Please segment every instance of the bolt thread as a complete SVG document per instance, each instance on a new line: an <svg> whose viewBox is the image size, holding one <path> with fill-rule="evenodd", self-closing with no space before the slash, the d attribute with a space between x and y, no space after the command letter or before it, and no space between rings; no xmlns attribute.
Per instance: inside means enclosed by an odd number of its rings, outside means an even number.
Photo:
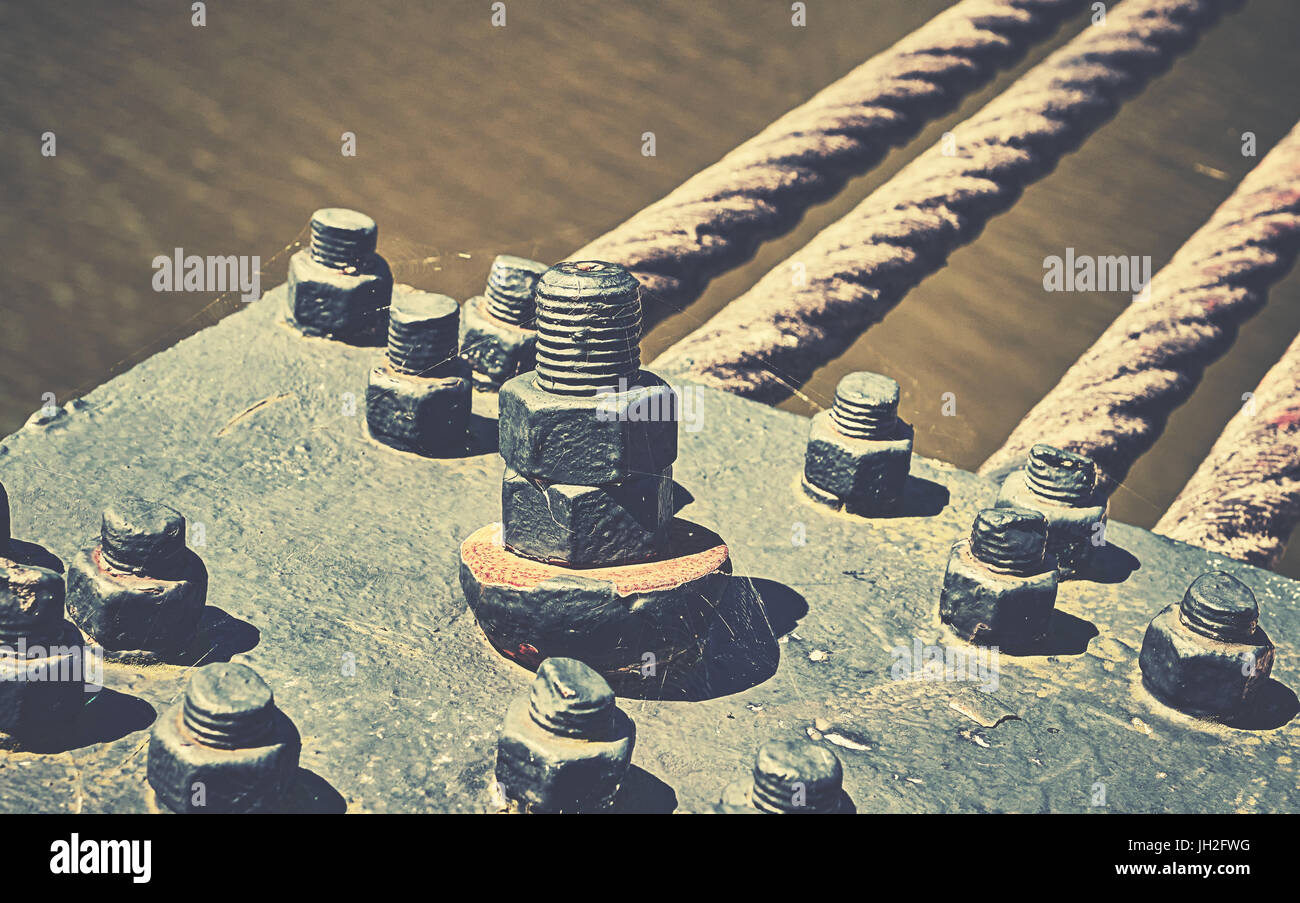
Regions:
<svg viewBox="0 0 1300 903"><path fill-rule="evenodd" d="M559 394L588 396L621 389L635 382L640 366L641 301L639 284L632 274L617 264L590 261L563 263L548 270L539 280L536 291L536 312L538 335L536 355L536 381L541 388Z"/></svg>
<svg viewBox="0 0 1300 903"><path fill-rule="evenodd" d="M185 519L180 513L168 506L136 498L127 498L104 510L101 522L100 555L103 562L112 569L139 575L161 574L169 571L185 552Z"/></svg>
<svg viewBox="0 0 1300 903"><path fill-rule="evenodd" d="M389 314L387 360L390 368L399 373L428 377L440 376L454 367L458 352L459 306L455 300L445 295L409 290L395 291Z"/></svg>
<svg viewBox="0 0 1300 903"><path fill-rule="evenodd" d="M512 255L498 255L490 268L485 290L488 312L497 319L515 326L532 326L536 316L535 292L538 280L547 268L544 264Z"/></svg>
<svg viewBox="0 0 1300 903"><path fill-rule="evenodd" d="M377 227L373 219L359 212L342 208L327 208L316 211L312 216L310 253L313 261L334 269L349 271L357 270L375 250L377 245Z"/></svg>
<svg viewBox="0 0 1300 903"><path fill-rule="evenodd" d="M204 667L195 672L187 689L182 708L182 723L192 736L206 746L222 749L245 749L263 745L273 732L275 706L271 691L252 669L242 665L223 663Z"/></svg>
<svg viewBox="0 0 1300 903"><path fill-rule="evenodd" d="M21 640L36 643L44 642L57 634L62 626L65 597L65 583L62 575L44 568L13 563L0 568L0 643L10 646Z"/></svg>
<svg viewBox="0 0 1300 903"><path fill-rule="evenodd" d="M1047 536L1047 524L1043 515L1032 510L1020 508L991 508L979 512L973 524L970 540L971 553L978 560L992 569L1020 576L1027 576L1038 572L1043 565Z"/></svg>
<svg viewBox="0 0 1300 903"><path fill-rule="evenodd" d="M760 749L755 761L751 799L754 806L765 812L781 814L818 813L830 812L837 808L842 791L842 767L837 757L822 747L806 742L771 741Z"/></svg>
<svg viewBox="0 0 1300 903"><path fill-rule="evenodd" d="M1071 504L1082 502L1092 496L1096 481L1096 471L1094 462L1085 456L1062 450L1048 445L1040 444L1032 447L1025 470L1027 484L1034 494L1049 500Z"/></svg>
<svg viewBox="0 0 1300 903"><path fill-rule="evenodd" d="M1180 619L1191 631L1221 642L1246 643L1252 638L1258 626L1258 606L1253 592L1243 583L1225 572L1210 572L1199 577L1190 585L1182 600L1180 608Z"/></svg>
<svg viewBox="0 0 1300 903"><path fill-rule="evenodd" d="M589 739L598 739L607 735L613 723L615 704L613 692L604 678L588 666L574 659L552 658L543 662L530 688L530 715L533 721L550 732L562 736Z"/></svg>
<svg viewBox="0 0 1300 903"><path fill-rule="evenodd" d="M866 439L882 439L892 437L897 425L897 412L900 394L898 382L886 376L865 371L846 375L838 384L831 411L831 419L841 433L851 438Z"/></svg>
<svg viewBox="0 0 1300 903"><path fill-rule="evenodd" d="M7 551L11 537L11 516L8 496L4 486L0 483L0 552Z"/></svg>

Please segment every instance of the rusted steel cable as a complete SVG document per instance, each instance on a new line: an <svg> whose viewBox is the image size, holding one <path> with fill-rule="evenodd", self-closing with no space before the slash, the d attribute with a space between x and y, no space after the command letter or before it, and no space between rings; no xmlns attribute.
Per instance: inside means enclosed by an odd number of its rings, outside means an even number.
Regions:
<svg viewBox="0 0 1300 903"><path fill-rule="evenodd" d="M806 380L814 369L842 352L926 276L940 268L954 249L973 240L990 218L1013 205L1025 186L1041 177L1183 50L1235 0L1127 0L1107 15L1106 24L1092 27L1046 59L954 131L957 153L947 156L942 145L926 151L841 220L826 229L698 329L667 350L654 364L654 369L764 401L776 402Z"/></svg>
<svg viewBox="0 0 1300 903"><path fill-rule="evenodd" d="M867 171L891 149L915 135L925 123L955 107L962 98L979 88L1083 6L1082 0L964 0L835 82L663 198L571 255L571 259L597 259L621 263L633 271L645 290L647 320L665 316L696 298L711 278L746 261L762 241L789 231L807 208L834 195L850 177Z"/></svg>
<svg viewBox="0 0 1300 903"><path fill-rule="evenodd" d="M1191 395L1205 367L1229 349L1239 325L1264 305L1268 288L1292 266L1300 249L1300 128L1297 124L1243 180L1233 193L1150 281L1149 300L1132 302L1018 425L1003 445L980 467L980 474L998 477L1021 465L1033 443L1044 442L1087 455L1097 462L1104 492L1121 483L1134 461L1154 444L1171 412Z"/></svg>
<svg viewBox="0 0 1300 903"><path fill-rule="evenodd" d="M1205 548L1264 568L1276 565L1295 526L1300 522L1300 336L1259 384L1238 414L1228 424L1206 458L1152 531Z"/></svg>

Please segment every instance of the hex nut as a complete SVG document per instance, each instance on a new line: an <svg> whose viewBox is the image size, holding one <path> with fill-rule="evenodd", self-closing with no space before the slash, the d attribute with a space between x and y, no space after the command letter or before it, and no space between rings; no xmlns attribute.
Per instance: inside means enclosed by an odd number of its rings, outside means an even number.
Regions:
<svg viewBox="0 0 1300 903"><path fill-rule="evenodd" d="M910 425L899 420L891 439L860 439L845 435L838 430L829 411L823 411L812 418L806 453L803 480L804 489L813 499L836 506L842 505L845 511L862 516L884 516L897 513L901 506L910 466L914 432Z"/></svg>
<svg viewBox="0 0 1300 903"><path fill-rule="evenodd" d="M1046 637L1054 608L1058 583L1056 570L1046 560L1043 572L1024 576L992 570L972 554L970 539L963 539L953 546L943 584L940 600L940 619L967 641L983 645L996 645L1012 653L1029 647Z"/></svg>
<svg viewBox="0 0 1300 903"><path fill-rule="evenodd" d="M171 578L142 576L121 571L108 564L98 546L78 552L69 565L67 575L67 607L70 618L89 639L103 647L110 658L144 658L148 652L165 659L185 650L194 637L205 606L208 573L199 557L187 548L183 555L183 565L178 574Z"/></svg>
<svg viewBox="0 0 1300 903"><path fill-rule="evenodd" d="M673 513L673 485L670 468L659 474L637 475L622 481L596 486L552 484L530 479L507 469L503 479L502 504L505 545L524 557L574 566L607 566L642 561L667 553L668 529Z"/></svg>
<svg viewBox="0 0 1300 903"><path fill-rule="evenodd" d="M503 383L519 374L532 371L535 365L537 334L535 329L508 323L498 319L489 312L489 302L485 296L476 296L466 301L462 308L460 328L460 354L471 364L474 382L486 388L499 388Z"/></svg>
<svg viewBox="0 0 1300 903"><path fill-rule="evenodd" d="M301 744L300 734L287 716L270 702L266 728L249 746L224 744L199 735L185 715L189 694L188 688L186 698L165 710L154 724L148 748L147 777L160 802L175 813L237 814L275 811L285 798L297 773ZM198 670L191 679L191 688L206 668L222 668L228 673L253 672L245 666L221 663Z"/></svg>
<svg viewBox="0 0 1300 903"><path fill-rule="evenodd" d="M294 254L289 261L287 286L290 321L305 334L333 339L356 345L382 345L386 339L388 313L393 287L393 278L387 262L377 254L371 253L356 271L347 271L327 266L313 259L310 252L305 249Z"/></svg>
<svg viewBox="0 0 1300 903"><path fill-rule="evenodd" d="M372 437L394 448L426 456L434 456L456 452L466 448L472 391L466 361L457 361L459 375L429 378L397 373L385 365L371 369L366 394L366 419Z"/></svg>
<svg viewBox="0 0 1300 903"><path fill-rule="evenodd" d="M1093 540L1103 535L1095 525L1105 523L1107 510L1106 503L1075 505L1044 498L1030 488L1025 474L1023 470L1011 473L1003 483L995 503L996 507L1021 507L1040 512L1046 518L1048 526L1047 552L1056 559L1061 580L1087 575L1098 545Z"/></svg>
<svg viewBox="0 0 1300 903"><path fill-rule="evenodd" d="M1165 607L1151 622L1145 634L1139 657L1139 665L1145 685L1157 699L1174 708L1198 717L1228 718L1245 708L1256 688L1268 680L1274 660L1274 645L1262 628L1256 626L1247 642L1224 642L1202 635L1189 628L1181 616L1179 606L1172 604Z"/></svg>
<svg viewBox="0 0 1300 903"><path fill-rule="evenodd" d="M86 649L82 648L76 628L64 618L64 581L59 573L39 567L10 563L0 569L0 746L14 747L55 735L77 716L85 704Z"/></svg>
<svg viewBox="0 0 1300 903"><path fill-rule="evenodd" d="M462 542L460 580L468 603L487 639L500 653L526 667L535 668L548 657L570 657L583 661L613 682L629 677L637 682L647 654L654 656L660 678L677 669L686 670L700 659L712 612L730 588L731 566L727 547L715 533L677 519L672 523L669 556L655 561L621 566L575 570L518 556L503 545L499 523L483 527Z"/></svg>
<svg viewBox="0 0 1300 903"><path fill-rule="evenodd" d="M508 468L522 475L556 483L595 485L610 483L647 473L663 473L677 458L678 403L674 390L658 376L641 370L635 383L626 389L589 396L556 394L538 387L531 372L506 381L499 392L500 424L500 452Z"/></svg>
<svg viewBox="0 0 1300 903"><path fill-rule="evenodd" d="M498 745L495 774L507 800L523 813L584 813L608 809L626 777L635 741L635 726L629 717L616 707L608 684L589 668L578 661L551 658L540 666L532 691L513 700L506 713ZM599 717L595 725L557 732L549 722L537 712L537 684L554 682L551 671L560 671L560 679L587 676L591 682L598 682L606 699L580 702L604 702L603 711L588 713ZM573 687L561 687L561 692L574 693Z"/></svg>

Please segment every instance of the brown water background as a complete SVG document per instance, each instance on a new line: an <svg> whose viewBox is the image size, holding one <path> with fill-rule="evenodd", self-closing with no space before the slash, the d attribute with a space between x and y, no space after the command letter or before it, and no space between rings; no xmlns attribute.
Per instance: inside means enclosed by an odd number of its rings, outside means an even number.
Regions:
<svg viewBox="0 0 1300 903"><path fill-rule="evenodd" d="M380 223L380 248L401 281L465 298L480 291L491 257L505 251L554 262L663 194L786 111L951 4L942 0L809 0L806 28L792 27L785 0L506 0L507 27L492 27L489 1L403 0L209 1L206 27L193 27L189 1L0 3L0 243L4 260L0 306L0 433L14 430L52 393L62 403L240 307L237 296L153 292L151 260L158 254L260 255L264 290L280 282L313 209L336 204L365 210ZM974 469L1129 300L1124 293L1050 294L1042 291L1043 259L1073 246L1079 254L1150 255L1157 270L1257 161L1241 156L1242 132L1256 133L1260 157L1300 118L1300 2L1252 0L1205 35L1200 43L931 278L784 407L806 414L828 404L838 377L855 368L885 371L903 384L903 414L917 426L917 451ZM1155 522L1249 392L1300 328L1300 279L1291 274L1277 289L1112 499L1114 517L1144 526ZM843 193L646 336L647 361L741 292L1056 46L1088 25L1085 15ZM57 157L39 153L45 131L56 132ZM344 131L356 133L357 156L340 153ZM645 131L655 132L657 156L640 153ZM947 391L957 396L957 416L940 413ZM1300 551L1291 552L1282 569L1300 575Z"/></svg>

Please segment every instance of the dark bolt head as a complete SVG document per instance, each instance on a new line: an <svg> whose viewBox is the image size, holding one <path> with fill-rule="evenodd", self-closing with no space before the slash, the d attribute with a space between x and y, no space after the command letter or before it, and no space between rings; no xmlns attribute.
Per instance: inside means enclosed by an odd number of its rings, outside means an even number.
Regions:
<svg viewBox="0 0 1300 903"><path fill-rule="evenodd" d="M13 642L20 638L39 639L57 631L61 627L64 613L65 585L63 577L54 571L39 567L12 563L0 569L0 642Z"/></svg>
<svg viewBox="0 0 1300 903"><path fill-rule="evenodd" d="M360 212L344 208L324 208L314 212L311 221L311 257L320 263L338 269L348 270L357 268L363 260L375 251L377 243L377 225L372 218Z"/></svg>
<svg viewBox="0 0 1300 903"><path fill-rule="evenodd" d="M1022 576L1038 572L1044 558L1047 536L1047 522L1042 514L1025 508L1005 507L984 509L976 516L971 535L971 552L978 560L994 569Z"/></svg>
<svg viewBox="0 0 1300 903"><path fill-rule="evenodd" d="M137 498L127 498L106 509L103 514L101 529L101 555L109 566L122 571L143 575L164 572L185 552L185 519L179 512L168 506Z"/></svg>
<svg viewBox="0 0 1300 903"><path fill-rule="evenodd" d="M855 372L845 376L838 384L831 412L831 418L842 433L853 438L871 439L890 438L896 425L900 392L898 383L890 377L871 372Z"/></svg>
<svg viewBox="0 0 1300 903"><path fill-rule="evenodd" d="M1068 504L1072 504L1090 498L1096 486L1096 469L1093 461L1085 456L1043 444L1032 446L1025 469L1027 483L1033 492L1043 498Z"/></svg>
<svg viewBox="0 0 1300 903"><path fill-rule="evenodd" d="M594 261L564 262L546 271L538 282L535 297L538 335L536 373L537 384L546 391L567 395L591 395L623 388L635 381L640 365L641 300L639 283L629 271L616 264Z"/></svg>
<svg viewBox="0 0 1300 903"><path fill-rule="evenodd" d="M190 733L204 745L222 749L244 749L260 745L271 732L275 708L271 690L254 670L244 665L233 663L214 663L198 669L188 682L183 705L183 723Z"/></svg>
<svg viewBox="0 0 1300 903"><path fill-rule="evenodd" d="M825 748L809 741L769 741L758 751L753 771L752 801L755 807L766 812L789 814L833 812L838 808L842 792L843 768L837 757Z"/></svg>
<svg viewBox="0 0 1300 903"><path fill-rule="evenodd" d="M9 544L11 537L11 522L9 502L7 494L2 484L0 484L0 551L4 551L8 549Z"/></svg>
<svg viewBox="0 0 1300 903"><path fill-rule="evenodd" d="M574 658L549 658L540 665L530 690L530 717L540 726L557 735L586 739L603 739L613 725L615 697L607 681L590 667Z"/></svg>
<svg viewBox="0 0 1300 903"><path fill-rule="evenodd" d="M454 299L446 295L408 289L393 293L390 311L387 355L390 367L400 373L432 377L451 375L448 371L456 366L460 307Z"/></svg>
<svg viewBox="0 0 1300 903"><path fill-rule="evenodd" d="M1201 575L1189 586L1181 602L1180 619L1189 629L1204 636L1224 642L1245 643L1252 638L1257 628L1259 612L1256 599L1249 587L1228 573L1217 571Z"/></svg>
<svg viewBox="0 0 1300 903"><path fill-rule="evenodd" d="M547 268L545 264L512 255L498 255L494 260L490 269L485 290L489 311L499 319L512 325L531 326L535 316L534 295L538 281Z"/></svg>

